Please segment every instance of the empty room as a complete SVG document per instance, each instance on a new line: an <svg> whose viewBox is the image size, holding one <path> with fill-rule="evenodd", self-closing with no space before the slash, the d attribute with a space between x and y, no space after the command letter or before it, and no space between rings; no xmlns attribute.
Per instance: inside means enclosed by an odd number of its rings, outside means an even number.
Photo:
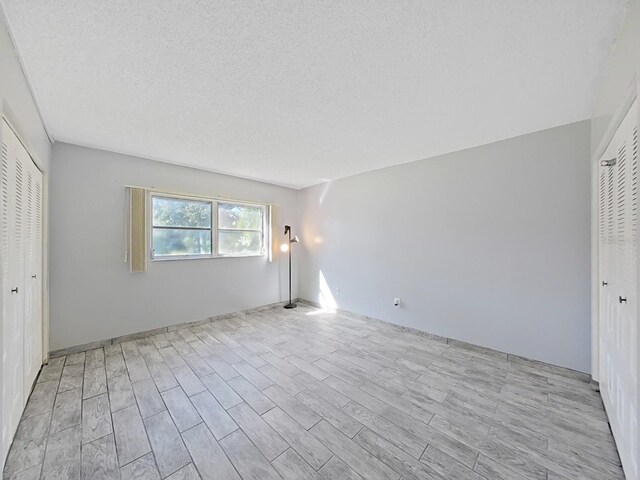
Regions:
<svg viewBox="0 0 640 480"><path fill-rule="evenodd" d="M640 240L639 233L640 0L394 0L350 1L0 0L0 433L0 470L4 480L575 480L640 480Z"/></svg>

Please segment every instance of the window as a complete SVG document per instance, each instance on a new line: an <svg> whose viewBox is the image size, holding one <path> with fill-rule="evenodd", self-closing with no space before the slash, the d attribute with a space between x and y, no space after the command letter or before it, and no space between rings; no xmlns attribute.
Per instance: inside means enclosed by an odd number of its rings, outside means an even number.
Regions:
<svg viewBox="0 0 640 480"><path fill-rule="evenodd" d="M227 203L218 203L218 253L221 255L258 255L264 253L263 242L264 207Z"/></svg>
<svg viewBox="0 0 640 480"><path fill-rule="evenodd" d="M153 238L152 257L201 256L210 256L212 252L212 203L208 202L169 197L152 196L153 216Z"/></svg>
<svg viewBox="0 0 640 480"><path fill-rule="evenodd" d="M151 259L203 258L263 255L266 251L264 234L266 222L265 214L266 208L262 205L224 202L213 200L156 194L152 194Z"/></svg>

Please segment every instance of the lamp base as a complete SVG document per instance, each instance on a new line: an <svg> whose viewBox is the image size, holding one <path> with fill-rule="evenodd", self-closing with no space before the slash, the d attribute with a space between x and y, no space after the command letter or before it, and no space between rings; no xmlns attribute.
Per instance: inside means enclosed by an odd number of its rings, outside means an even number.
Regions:
<svg viewBox="0 0 640 480"><path fill-rule="evenodd" d="M293 303L289 303L283 306L285 307L283 308L288 309L292 309L297 307L297 304Z"/></svg>

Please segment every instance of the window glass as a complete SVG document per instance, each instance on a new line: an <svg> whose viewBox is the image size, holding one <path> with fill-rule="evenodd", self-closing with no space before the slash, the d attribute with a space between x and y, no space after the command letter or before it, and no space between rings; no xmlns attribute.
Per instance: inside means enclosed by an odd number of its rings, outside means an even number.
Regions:
<svg viewBox="0 0 640 480"><path fill-rule="evenodd" d="M257 206L250 206L226 203L219 203L218 208L219 228L230 229L262 230L262 223L263 207Z"/></svg>
<svg viewBox="0 0 640 480"><path fill-rule="evenodd" d="M154 256L176 256L199 255L211 255L212 250L211 245L211 230L201 230L160 228L154 228L153 235Z"/></svg>
<svg viewBox="0 0 640 480"><path fill-rule="evenodd" d="M184 227L211 228L211 218L212 206L211 202L189 200L176 198L153 196L153 226Z"/></svg>
<svg viewBox="0 0 640 480"><path fill-rule="evenodd" d="M261 232L251 231L247 231L219 230L219 253L222 255L257 255L262 253L262 236Z"/></svg>

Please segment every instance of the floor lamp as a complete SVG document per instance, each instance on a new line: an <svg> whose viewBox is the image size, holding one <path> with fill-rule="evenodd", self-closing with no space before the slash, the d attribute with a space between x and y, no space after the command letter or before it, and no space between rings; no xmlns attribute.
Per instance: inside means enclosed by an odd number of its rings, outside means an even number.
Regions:
<svg viewBox="0 0 640 480"><path fill-rule="evenodd" d="M295 308L298 306L292 302L291 272L291 247L293 243L298 243L299 241L298 236L291 237L291 228L289 225L285 225L284 234L287 235L288 233L288 244L282 245L288 250L289 256L289 303L284 306L284 308L289 309Z"/></svg>

